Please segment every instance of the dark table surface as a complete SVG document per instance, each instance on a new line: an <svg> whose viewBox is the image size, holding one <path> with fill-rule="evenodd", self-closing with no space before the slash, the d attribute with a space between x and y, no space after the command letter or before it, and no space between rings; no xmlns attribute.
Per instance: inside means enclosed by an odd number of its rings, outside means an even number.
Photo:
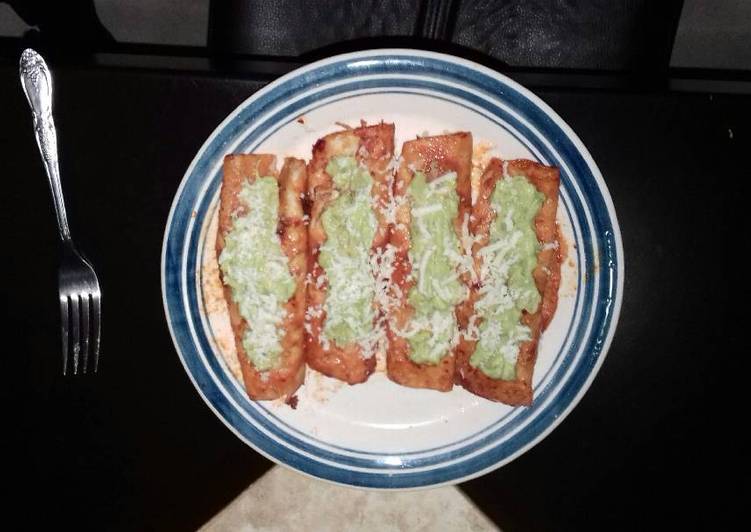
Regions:
<svg viewBox="0 0 751 532"><path fill-rule="evenodd" d="M164 226L173 195L190 161L207 136L232 109L266 82L246 75L238 79L191 73L70 66L54 69L63 183L74 234L97 268L105 297L101 368L96 378L63 378L60 373L57 285L58 242L48 187L32 133L30 117L13 65L0 66L0 164L4 186L0 198L0 222L8 233L0 266L4 339L2 374L8 468L15 496L7 508L32 526L49 524L106 529L186 529L202 524L273 465L236 438L203 403L178 361L165 321L160 290L160 253ZM610 352L590 390L569 417L541 443L509 465L459 487L502 528L512 530L619 529L648 524L697 525L714 522L707 503L716 491L704 480L713 470L706 445L713 422L708 406L734 367L729 359L739 330L729 331L731 279L739 260L729 240L748 239L732 219L730 203L747 189L748 167L741 164L750 147L751 96L616 89L557 88L555 76L533 89L571 125L592 153L610 190L621 226L626 260L625 290L620 321Z"/></svg>

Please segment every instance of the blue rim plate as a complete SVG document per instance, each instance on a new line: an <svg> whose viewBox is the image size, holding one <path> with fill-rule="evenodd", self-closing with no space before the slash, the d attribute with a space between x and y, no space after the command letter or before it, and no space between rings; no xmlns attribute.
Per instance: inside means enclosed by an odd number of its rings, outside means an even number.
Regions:
<svg viewBox="0 0 751 532"><path fill-rule="evenodd" d="M613 204L599 170L580 140L555 112L533 94L505 76L474 63L451 56L415 50L376 50L336 56L295 70L252 95L219 125L195 156L176 193L166 226L162 254L162 291L167 322L181 362L201 396L217 416L242 440L269 459L311 476L344 485L381 489L415 489L463 481L484 474L511 461L546 437L576 405L590 385L604 359L616 328L622 299L624 268L622 243ZM510 157L528 156L561 169L560 224L569 246L559 307L552 324L543 336L535 376L535 402L531 408L513 408L480 399L459 388L446 394L398 387L378 372L367 384L335 390L324 400L314 400L325 377L307 379L297 412L277 402L250 402L234 376L208 309L204 265L212 248L210 237L221 180L221 162L225 153L259 151L306 156L313 140L333 130L335 120L357 124L361 118L394 120L398 142L423 131L466 129L488 144L489 153Z"/></svg>

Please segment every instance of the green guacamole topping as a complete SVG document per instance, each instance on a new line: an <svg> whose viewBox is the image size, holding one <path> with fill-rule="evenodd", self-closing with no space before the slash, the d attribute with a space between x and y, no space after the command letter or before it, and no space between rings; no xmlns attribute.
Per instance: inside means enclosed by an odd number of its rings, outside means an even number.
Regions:
<svg viewBox="0 0 751 532"><path fill-rule="evenodd" d="M520 344L531 338L531 330L520 322L523 310L532 313L536 311L541 299L532 275L536 263L539 246L534 227L534 219L545 198L523 175L506 177L498 182L491 198L491 205L497 215L489 230L489 243L479 252L482 259L480 298L475 306L476 313L482 320L479 329L479 340L474 353L470 359L470 364L479 369L487 376L496 379L511 380L515 378L515 366Z"/></svg>
<svg viewBox="0 0 751 532"><path fill-rule="evenodd" d="M224 281L231 289L233 299L238 305L240 314L248 324L242 340L243 346L250 360L258 370L265 371L274 368L278 363L282 349L280 344L281 332L279 328L285 313L283 306L295 292L295 281L289 271L288 260L282 249L280 239L276 231L278 218L278 182L272 177L260 177L252 183L245 181L238 196L240 200L248 209L247 215L234 217L232 230L226 235L224 248L219 259Z"/></svg>
<svg viewBox="0 0 751 532"><path fill-rule="evenodd" d="M451 172L427 184L424 173L416 172L408 188L412 217L410 226L411 242L409 253L414 283L408 294L408 300L415 310L409 330L404 332L411 348L410 359L416 363L436 365L449 352L457 332L457 327L454 308L465 296L466 291L457 274L458 258L461 252L460 244L453 225L458 212L458 197L456 191L456 173Z"/></svg>
<svg viewBox="0 0 751 532"><path fill-rule="evenodd" d="M322 216L322 222L327 238L320 249L319 262L326 272L329 284L325 304L326 320L323 330L323 337L341 346L355 342L363 342L374 330L375 311L373 305L375 283L370 266L370 250L377 226L376 216L373 211L371 198L372 178L367 168L361 167L353 156L336 156L329 161L325 171L332 177L338 196L326 208Z"/></svg>

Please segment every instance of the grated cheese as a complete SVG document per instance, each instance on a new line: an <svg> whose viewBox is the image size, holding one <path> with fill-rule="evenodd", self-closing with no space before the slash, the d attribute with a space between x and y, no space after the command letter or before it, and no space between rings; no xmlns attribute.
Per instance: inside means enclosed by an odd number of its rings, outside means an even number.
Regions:
<svg viewBox="0 0 751 532"><path fill-rule="evenodd" d="M239 312L247 324L242 340L243 347L249 359L259 371L270 370L278 364L282 350L280 341L282 333L280 327L286 315L283 305L295 292L295 281L289 271L289 262L281 247L281 242L276 230L278 215L278 182L272 177L260 177L252 183L244 181L238 194L238 199L245 214L233 216L233 227L225 237L225 246L218 259L225 283L230 286L233 299L238 305Z"/></svg>
<svg viewBox="0 0 751 532"><path fill-rule="evenodd" d="M415 209L412 212L413 217L419 218L441 210L442 208L440 204L433 204L435 205L430 205L423 207Z"/></svg>
<svg viewBox="0 0 751 532"><path fill-rule="evenodd" d="M531 329L519 321L523 311L535 312L540 298L531 275L539 247L533 225L534 216L542 203L543 196L522 176L513 176L497 182L490 206L497 215L490 228L488 244L478 251L480 288L475 306L475 315L471 316L464 336L479 342L469 362L492 378L513 379L515 374L515 366L521 342L531 339ZM506 162L503 174L507 176Z"/></svg>

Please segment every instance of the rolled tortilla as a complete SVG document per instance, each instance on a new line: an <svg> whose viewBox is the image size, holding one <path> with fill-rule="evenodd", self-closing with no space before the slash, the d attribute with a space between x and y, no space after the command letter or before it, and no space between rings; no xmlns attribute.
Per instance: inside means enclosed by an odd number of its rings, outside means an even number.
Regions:
<svg viewBox="0 0 751 532"><path fill-rule="evenodd" d="M333 157L342 156L354 157L358 165L367 169L372 179L371 195L373 212L376 219L376 230L372 242L362 242L372 260L374 256L382 251L388 240L388 215L386 211L389 201L392 178L391 166L394 143L394 125L382 123L338 132L326 136L317 141L313 148L313 155L309 167L308 196L311 203L309 237L307 303L306 323L307 361L310 367L326 375L352 384L364 382L375 369L376 359L374 349L375 344L383 344L386 340L381 318L382 311L379 306L377 296L373 298L374 322L374 336L362 341L354 341L340 346L333 340L325 337L327 293L330 285L327 273L319 262L320 247L328 240L322 217L326 210L340 193L326 168ZM375 283L376 273L372 271Z"/></svg>
<svg viewBox="0 0 751 532"><path fill-rule="evenodd" d="M396 205L396 222L391 233L390 244L396 248L395 266L392 280L398 302L389 312L388 326L389 348L387 354L387 371L389 379L406 386L420 388L429 388L441 391L451 390L454 382L455 364L453 348L448 349L437 364L417 363L410 359L411 346L402 331L408 330L416 311L408 301L409 291L418 281L413 274L416 265L411 264L409 254L411 243L410 225L412 220L412 214L408 190L416 172L422 172L429 183L451 172L456 172L456 190L458 198L458 214L454 222L454 229L461 243L463 224L469 216L471 209L471 193L472 135L467 132L459 132L454 134L420 138L404 143L401 155L401 162L395 179L394 194Z"/></svg>
<svg viewBox="0 0 751 532"><path fill-rule="evenodd" d="M559 170L528 160L521 159L504 162L497 158L491 160L482 175L479 192L473 211L470 228L476 240L473 249L476 271L480 271L482 260L480 252L488 243L491 224L499 213L495 213L490 203L496 184L507 176L523 175L545 197L534 220L534 228L540 247L533 275L535 285L541 297L540 304L534 313L522 312L521 322L531 330L531 338L520 345L515 367L515 378L511 380L496 379L489 377L469 362L478 342L470 334L463 336L457 351L456 374L457 382L471 392L486 398L512 405L530 405L533 399L532 380L539 339L556 310L560 280L561 257L556 213L558 201ZM474 305L478 302L482 279L473 285L468 300L460 311L461 326L466 330L481 325L483 317L474 313Z"/></svg>
<svg viewBox="0 0 751 532"><path fill-rule="evenodd" d="M230 286L224 283L224 292L246 391L251 399L265 400L291 396L304 381L305 369L303 322L305 307L305 290L307 230L304 224L302 197L306 189L307 172L305 162L297 159L286 159L281 173L277 173L275 156L259 154L241 154L225 156L222 188L220 193L219 230L216 244L217 256L221 256L228 233L232 230L235 218L246 213L255 206L244 204L238 195L245 181L253 182L260 177L273 177L278 181L279 200L277 233L295 285L294 293L283 305L284 317L279 326L281 333L280 343L282 350L278 364L272 369L261 371L255 367L245 350L243 340L246 329L255 325L243 319Z"/></svg>

